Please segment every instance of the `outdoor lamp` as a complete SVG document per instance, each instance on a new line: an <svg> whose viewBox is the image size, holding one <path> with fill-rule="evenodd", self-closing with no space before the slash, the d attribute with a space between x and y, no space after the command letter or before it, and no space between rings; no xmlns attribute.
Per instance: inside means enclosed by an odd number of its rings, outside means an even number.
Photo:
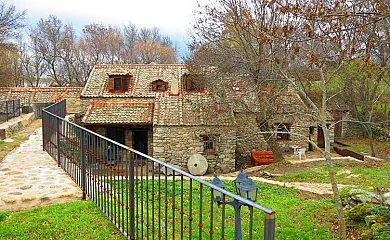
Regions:
<svg viewBox="0 0 390 240"><path fill-rule="evenodd" d="M228 201L223 200L223 194L219 191L214 189L212 192L212 200L218 203L218 206L222 205L229 205L233 207L235 212L235 228L234 239L238 240L242 240L242 229L240 212L242 206L252 206L246 201L242 201L238 200L233 196L234 200ZM237 194L243 198L255 202L257 197L257 192L259 187L254 183L252 179L250 179L246 173L245 174L241 168L240 172L235 180L233 180L236 188ZM224 189L226 185L214 174L214 178L211 183L215 186Z"/></svg>
<svg viewBox="0 0 390 240"><path fill-rule="evenodd" d="M239 185L240 187L241 183L245 181L248 177L248 176L245 172L244 174L242 167L236 179L234 180L233 180L236 190L237 194L240 195L240 191L238 187Z"/></svg>
<svg viewBox="0 0 390 240"><path fill-rule="evenodd" d="M237 187L239 190L239 194L244 198L255 202L257 197L257 193L259 186L256 185L251 178L247 178Z"/></svg>
<svg viewBox="0 0 390 240"><path fill-rule="evenodd" d="M225 184L215 175L213 181L212 179L212 184L218 187L223 189L225 188ZM214 190L213 193L213 201L217 202L221 202L222 200L222 193L220 191Z"/></svg>

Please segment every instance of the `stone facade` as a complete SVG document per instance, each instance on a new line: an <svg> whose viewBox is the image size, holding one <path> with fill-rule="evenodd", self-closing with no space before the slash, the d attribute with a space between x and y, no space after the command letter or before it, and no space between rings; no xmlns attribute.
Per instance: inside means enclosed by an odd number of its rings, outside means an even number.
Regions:
<svg viewBox="0 0 390 240"><path fill-rule="evenodd" d="M237 132L237 153L243 156L250 156L252 150L270 150L267 144L262 135L257 122L255 114L251 113L242 113L235 113L236 126ZM310 119L304 116L296 116L293 118L280 117L276 116L272 121L274 122L275 126L275 131L277 131L277 123L287 123L291 124L290 129L291 134L290 135L289 140L277 140L283 152L292 152L292 147L307 148L308 150L308 143L306 139L309 135L309 129L312 123ZM317 137L317 131L313 132L313 137ZM274 137L276 140L276 133Z"/></svg>
<svg viewBox="0 0 390 240"><path fill-rule="evenodd" d="M21 106L31 106L36 103L49 103L58 101L63 99L67 99L67 113L77 113L83 111L81 104L80 97L81 92L83 88L79 87L47 87L43 88L23 87L4 87L0 89L0 100L2 101L16 99L21 99Z"/></svg>
<svg viewBox="0 0 390 240"><path fill-rule="evenodd" d="M169 126L155 126L153 133L153 156L158 159L173 164L180 166L182 169L187 170L187 162L191 155L198 153L204 155L209 164L207 172L210 173L227 173L235 170L236 129L224 126L220 127L196 126L177 126L173 127ZM212 154L204 154L204 147L203 136L216 136L216 151Z"/></svg>
<svg viewBox="0 0 390 240"><path fill-rule="evenodd" d="M243 156L250 156L252 150L268 150L267 145L262 135L257 133L261 132L260 131L259 127L256 121L256 118L254 114L245 113L241 112L242 113L235 113L236 126L237 136L236 145L237 143L237 153Z"/></svg>

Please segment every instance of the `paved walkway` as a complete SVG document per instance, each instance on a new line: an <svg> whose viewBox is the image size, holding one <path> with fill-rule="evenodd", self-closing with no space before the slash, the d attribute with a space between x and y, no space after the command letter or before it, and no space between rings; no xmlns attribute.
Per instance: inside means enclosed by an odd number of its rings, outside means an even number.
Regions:
<svg viewBox="0 0 390 240"><path fill-rule="evenodd" d="M39 128L30 136L28 140L21 144L19 148L13 150L0 164L0 211L17 211L29 209L35 207L58 203L67 202L81 199L82 193L79 187L66 174L48 154L42 150L42 129Z"/></svg>

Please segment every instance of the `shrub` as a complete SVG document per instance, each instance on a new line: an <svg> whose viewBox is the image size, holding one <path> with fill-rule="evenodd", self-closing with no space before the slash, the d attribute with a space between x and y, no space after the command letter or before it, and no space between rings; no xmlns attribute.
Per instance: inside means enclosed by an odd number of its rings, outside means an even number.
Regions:
<svg viewBox="0 0 390 240"><path fill-rule="evenodd" d="M382 205L377 205L372 207L369 211L372 215L375 215L379 217L385 222L389 223L390 221L390 207L380 204Z"/></svg>
<svg viewBox="0 0 390 240"><path fill-rule="evenodd" d="M360 203L350 209L346 211L346 215L348 219L355 222L359 222L364 221L364 220L372 205L367 203Z"/></svg>

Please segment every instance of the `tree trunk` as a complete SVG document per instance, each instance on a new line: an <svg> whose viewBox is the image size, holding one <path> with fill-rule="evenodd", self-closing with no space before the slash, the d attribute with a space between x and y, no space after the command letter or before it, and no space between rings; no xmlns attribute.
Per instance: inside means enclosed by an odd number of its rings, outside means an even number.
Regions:
<svg viewBox="0 0 390 240"><path fill-rule="evenodd" d="M321 78L322 82L322 111L319 115L324 135L325 147L324 157L325 157L327 164L328 172L333 193L334 201L336 206L336 210L338 219L339 233L339 240L345 240L347 235L346 234L346 224L344 215L344 211L341 200L337 184L334 170L330 152L330 138L329 129L326 123L327 117L327 94L326 81L324 76L323 69L320 69Z"/></svg>
<svg viewBox="0 0 390 240"><path fill-rule="evenodd" d="M370 154L372 157L376 157L376 154L374 146L373 135L371 127L370 128L368 131L369 132L368 136L370 148Z"/></svg>
<svg viewBox="0 0 390 240"><path fill-rule="evenodd" d="M341 240L345 240L346 238L346 225L343 208L336 180L332 161L330 151L330 144L329 131L328 127L323 127L325 142L325 152L324 156L326 160L327 164L329 177L332 188L334 200L336 207L338 219L339 233L339 239Z"/></svg>
<svg viewBox="0 0 390 240"><path fill-rule="evenodd" d="M269 129L269 128L261 124L260 129L263 133L264 131L263 136L271 151L273 152L274 162L278 162L282 161L284 157L279 144L275 139L272 133L273 129Z"/></svg>

